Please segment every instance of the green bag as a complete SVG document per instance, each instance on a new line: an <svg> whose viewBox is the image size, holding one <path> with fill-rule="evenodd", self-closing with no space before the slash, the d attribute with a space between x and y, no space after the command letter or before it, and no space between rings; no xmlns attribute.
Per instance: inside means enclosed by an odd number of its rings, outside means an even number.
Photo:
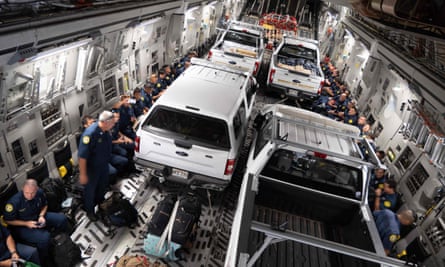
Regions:
<svg viewBox="0 0 445 267"><path fill-rule="evenodd" d="M39 267L41 266L32 262L28 262L30 261L24 263L24 267Z"/></svg>
<svg viewBox="0 0 445 267"><path fill-rule="evenodd" d="M26 261L22 259L20 259L16 262L13 262L12 265L14 267L39 267L41 266L32 262Z"/></svg>

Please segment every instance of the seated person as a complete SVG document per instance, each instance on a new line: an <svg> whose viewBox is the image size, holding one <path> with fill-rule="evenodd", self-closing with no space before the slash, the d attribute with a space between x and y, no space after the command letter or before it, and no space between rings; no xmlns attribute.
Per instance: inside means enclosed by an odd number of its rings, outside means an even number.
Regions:
<svg viewBox="0 0 445 267"><path fill-rule="evenodd" d="M371 176L370 187L373 191L378 188L382 189L384 188L384 184L388 178L387 179L386 170L383 168L375 168L373 173Z"/></svg>
<svg viewBox="0 0 445 267"><path fill-rule="evenodd" d="M51 212L47 212L48 207L46 198L43 190L39 188L36 180L32 179L27 179L24 184L22 190L17 193L8 200L4 208L4 221L8 224L11 234L17 241L26 243L35 244L38 250L41 260L48 258L48 249L50 241L50 230L58 232L67 230L67 219L64 214Z"/></svg>
<svg viewBox="0 0 445 267"><path fill-rule="evenodd" d="M155 101L164 93L164 89L166 88L162 88L162 84L158 82L158 75L155 73L154 73L150 75L149 83L152 84L152 92L151 97L152 95L152 100Z"/></svg>
<svg viewBox="0 0 445 267"><path fill-rule="evenodd" d="M336 109L337 109L336 100L333 98L329 98L329 99L326 105L326 113L328 117L332 119L336 119L337 118L337 114Z"/></svg>
<svg viewBox="0 0 445 267"><path fill-rule="evenodd" d="M315 112L324 115L326 115L326 106L329 100L329 96L325 93L322 93L312 104L311 110Z"/></svg>
<svg viewBox="0 0 445 267"><path fill-rule="evenodd" d="M355 121L356 124L358 119L356 104L355 100L348 100L346 104L346 106L343 111L338 111L338 112L337 116L343 121L346 123L353 124L346 121L345 118L347 116L350 109L354 109L355 111L356 112L352 114L356 116Z"/></svg>
<svg viewBox="0 0 445 267"><path fill-rule="evenodd" d="M400 238L400 229L401 225L411 225L414 221L414 213L410 210L404 210L397 213L397 214L392 211L388 209L374 211L373 213L377 229L381 238L386 255L389 255L391 251L393 246Z"/></svg>
<svg viewBox="0 0 445 267"><path fill-rule="evenodd" d="M378 210L389 209L393 211L395 211L395 209L397 205L397 196L396 189L397 183L393 180L388 180L384 183L384 187L383 190L380 188L375 189L375 193L374 210Z"/></svg>
<svg viewBox="0 0 445 267"><path fill-rule="evenodd" d="M358 113L356 107L349 107L343 114L343 119L344 123L352 125L357 125ZM341 118L341 115L340 116Z"/></svg>
<svg viewBox="0 0 445 267"><path fill-rule="evenodd" d="M148 111L151 107L153 104L153 95L152 97L153 91L153 84L149 82L148 82L144 84L144 87L142 91L141 92L142 97L141 98L144 104L144 113Z"/></svg>
<svg viewBox="0 0 445 267"><path fill-rule="evenodd" d="M112 138L112 150L111 163L117 170L121 175L125 175L125 173L137 172L134 163L133 158L134 154L135 142L131 139L120 132L119 129L120 113L114 109L113 113L115 122L116 122L112 129L110 131ZM110 182L114 180L110 178Z"/></svg>
<svg viewBox="0 0 445 267"><path fill-rule="evenodd" d="M359 116L357 120L357 126L360 130L362 136L364 126L369 123L367 121L367 120L365 116Z"/></svg>
<svg viewBox="0 0 445 267"><path fill-rule="evenodd" d="M376 154L378 158L383 165L385 157L385 152L382 150L378 150L377 149Z"/></svg>
<svg viewBox="0 0 445 267"><path fill-rule="evenodd" d="M82 132L92 124L97 121L96 120L96 119L89 115L84 115L81 120L82 126Z"/></svg>
<svg viewBox="0 0 445 267"><path fill-rule="evenodd" d="M133 91L133 96L135 98L131 100L135 103L132 103L131 105L133 109L133 112L136 118L138 118L146 112L145 107L145 105L142 98L142 93L140 88L135 88Z"/></svg>
<svg viewBox="0 0 445 267"><path fill-rule="evenodd" d="M40 261L38 253L36 248L15 242L13 238L7 228L0 224L0 266L12 266L12 260L23 259L40 265Z"/></svg>
<svg viewBox="0 0 445 267"><path fill-rule="evenodd" d="M161 85L162 90L163 90L167 89L169 85L166 79L167 75L164 70L165 69L160 69L158 72L158 83L162 84Z"/></svg>
<svg viewBox="0 0 445 267"><path fill-rule="evenodd" d="M119 124L119 131L123 133L125 135L133 140L135 139L136 135L133 128L133 124L136 122L136 118L130 103L129 104L130 96L126 95L122 95L120 98L120 101L113 106L113 109L119 110L120 115Z"/></svg>
<svg viewBox="0 0 445 267"><path fill-rule="evenodd" d="M175 74L173 73L170 65L164 65L162 68L164 71L166 75L165 79L167 83L167 86L170 86L175 79Z"/></svg>
<svg viewBox="0 0 445 267"><path fill-rule="evenodd" d="M185 60L181 63L177 65L176 72L176 77L179 77L191 64L191 58L185 58Z"/></svg>
<svg viewBox="0 0 445 267"><path fill-rule="evenodd" d="M370 124L367 124L363 125L363 126L361 130L361 136L367 138L365 137L371 136L373 135L372 131L371 126Z"/></svg>

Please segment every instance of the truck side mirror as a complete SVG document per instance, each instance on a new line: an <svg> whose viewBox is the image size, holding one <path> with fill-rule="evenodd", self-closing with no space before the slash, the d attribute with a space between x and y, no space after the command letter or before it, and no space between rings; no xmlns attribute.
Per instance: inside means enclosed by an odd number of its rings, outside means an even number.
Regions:
<svg viewBox="0 0 445 267"><path fill-rule="evenodd" d="M259 87L259 85L257 81L254 77L251 77L252 81L251 88L253 92L256 92Z"/></svg>
<svg viewBox="0 0 445 267"><path fill-rule="evenodd" d="M258 131L261 129L265 120L265 116L261 114L258 114L255 118L253 122L253 128Z"/></svg>

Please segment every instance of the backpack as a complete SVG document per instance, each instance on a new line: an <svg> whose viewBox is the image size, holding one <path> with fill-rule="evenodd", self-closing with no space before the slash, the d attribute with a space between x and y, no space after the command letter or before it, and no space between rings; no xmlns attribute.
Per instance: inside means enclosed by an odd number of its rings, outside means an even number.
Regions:
<svg viewBox="0 0 445 267"><path fill-rule="evenodd" d="M61 205L63 201L67 198L67 194L65 190L64 182L61 179L57 178L47 178L49 179L44 179L40 185L40 186L44 192L47 199L48 207L48 211L55 212L59 212L61 209Z"/></svg>
<svg viewBox="0 0 445 267"><path fill-rule="evenodd" d="M156 235L160 236L164 230L167 225L174 206L177 199L176 195L171 194L166 196L158 203L156 208L147 227L147 232Z"/></svg>
<svg viewBox="0 0 445 267"><path fill-rule="evenodd" d="M99 212L102 218L105 225L110 226L112 225L120 227L123 226L133 227L137 224L138 216L138 212L128 199L124 199L121 193L115 192L103 202L99 206Z"/></svg>
<svg viewBox="0 0 445 267"><path fill-rule="evenodd" d="M81 262L82 260L80 247L75 243L74 243L69 235L65 233L59 233L51 239L50 249L50 253L57 267L72 267Z"/></svg>
<svg viewBox="0 0 445 267"><path fill-rule="evenodd" d="M194 241L198 225L199 220L201 213L201 204L199 199L195 196L186 196L179 200L179 204L175 219L173 224L172 229L171 241L181 245L186 245L187 241Z"/></svg>

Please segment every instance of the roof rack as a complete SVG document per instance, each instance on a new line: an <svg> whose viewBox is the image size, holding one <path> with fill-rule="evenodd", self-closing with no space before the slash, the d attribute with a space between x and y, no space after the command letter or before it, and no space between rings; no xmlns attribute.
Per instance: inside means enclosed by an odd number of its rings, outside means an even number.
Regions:
<svg viewBox="0 0 445 267"><path fill-rule="evenodd" d="M226 67L213 63L212 62L205 59L193 58L195 57L191 58L191 64L200 66L207 67L231 73L236 74L243 76L247 76L246 77L250 75L249 73Z"/></svg>
<svg viewBox="0 0 445 267"><path fill-rule="evenodd" d="M260 32L264 32L264 28L262 26L254 24L238 21L231 21L229 24L228 28L229 30L231 26L241 26L250 28L254 30L256 30Z"/></svg>
<svg viewBox="0 0 445 267"><path fill-rule="evenodd" d="M272 121L273 121L271 141L281 145L287 145L305 149L306 150L317 152L345 160L367 165L372 167L379 166L383 166L375 153L371 144L367 139L360 136L360 131L357 127L333 120L316 113L298 108L277 104L270 107L274 109ZM368 152L368 160L367 162L358 144L364 146L364 150Z"/></svg>

